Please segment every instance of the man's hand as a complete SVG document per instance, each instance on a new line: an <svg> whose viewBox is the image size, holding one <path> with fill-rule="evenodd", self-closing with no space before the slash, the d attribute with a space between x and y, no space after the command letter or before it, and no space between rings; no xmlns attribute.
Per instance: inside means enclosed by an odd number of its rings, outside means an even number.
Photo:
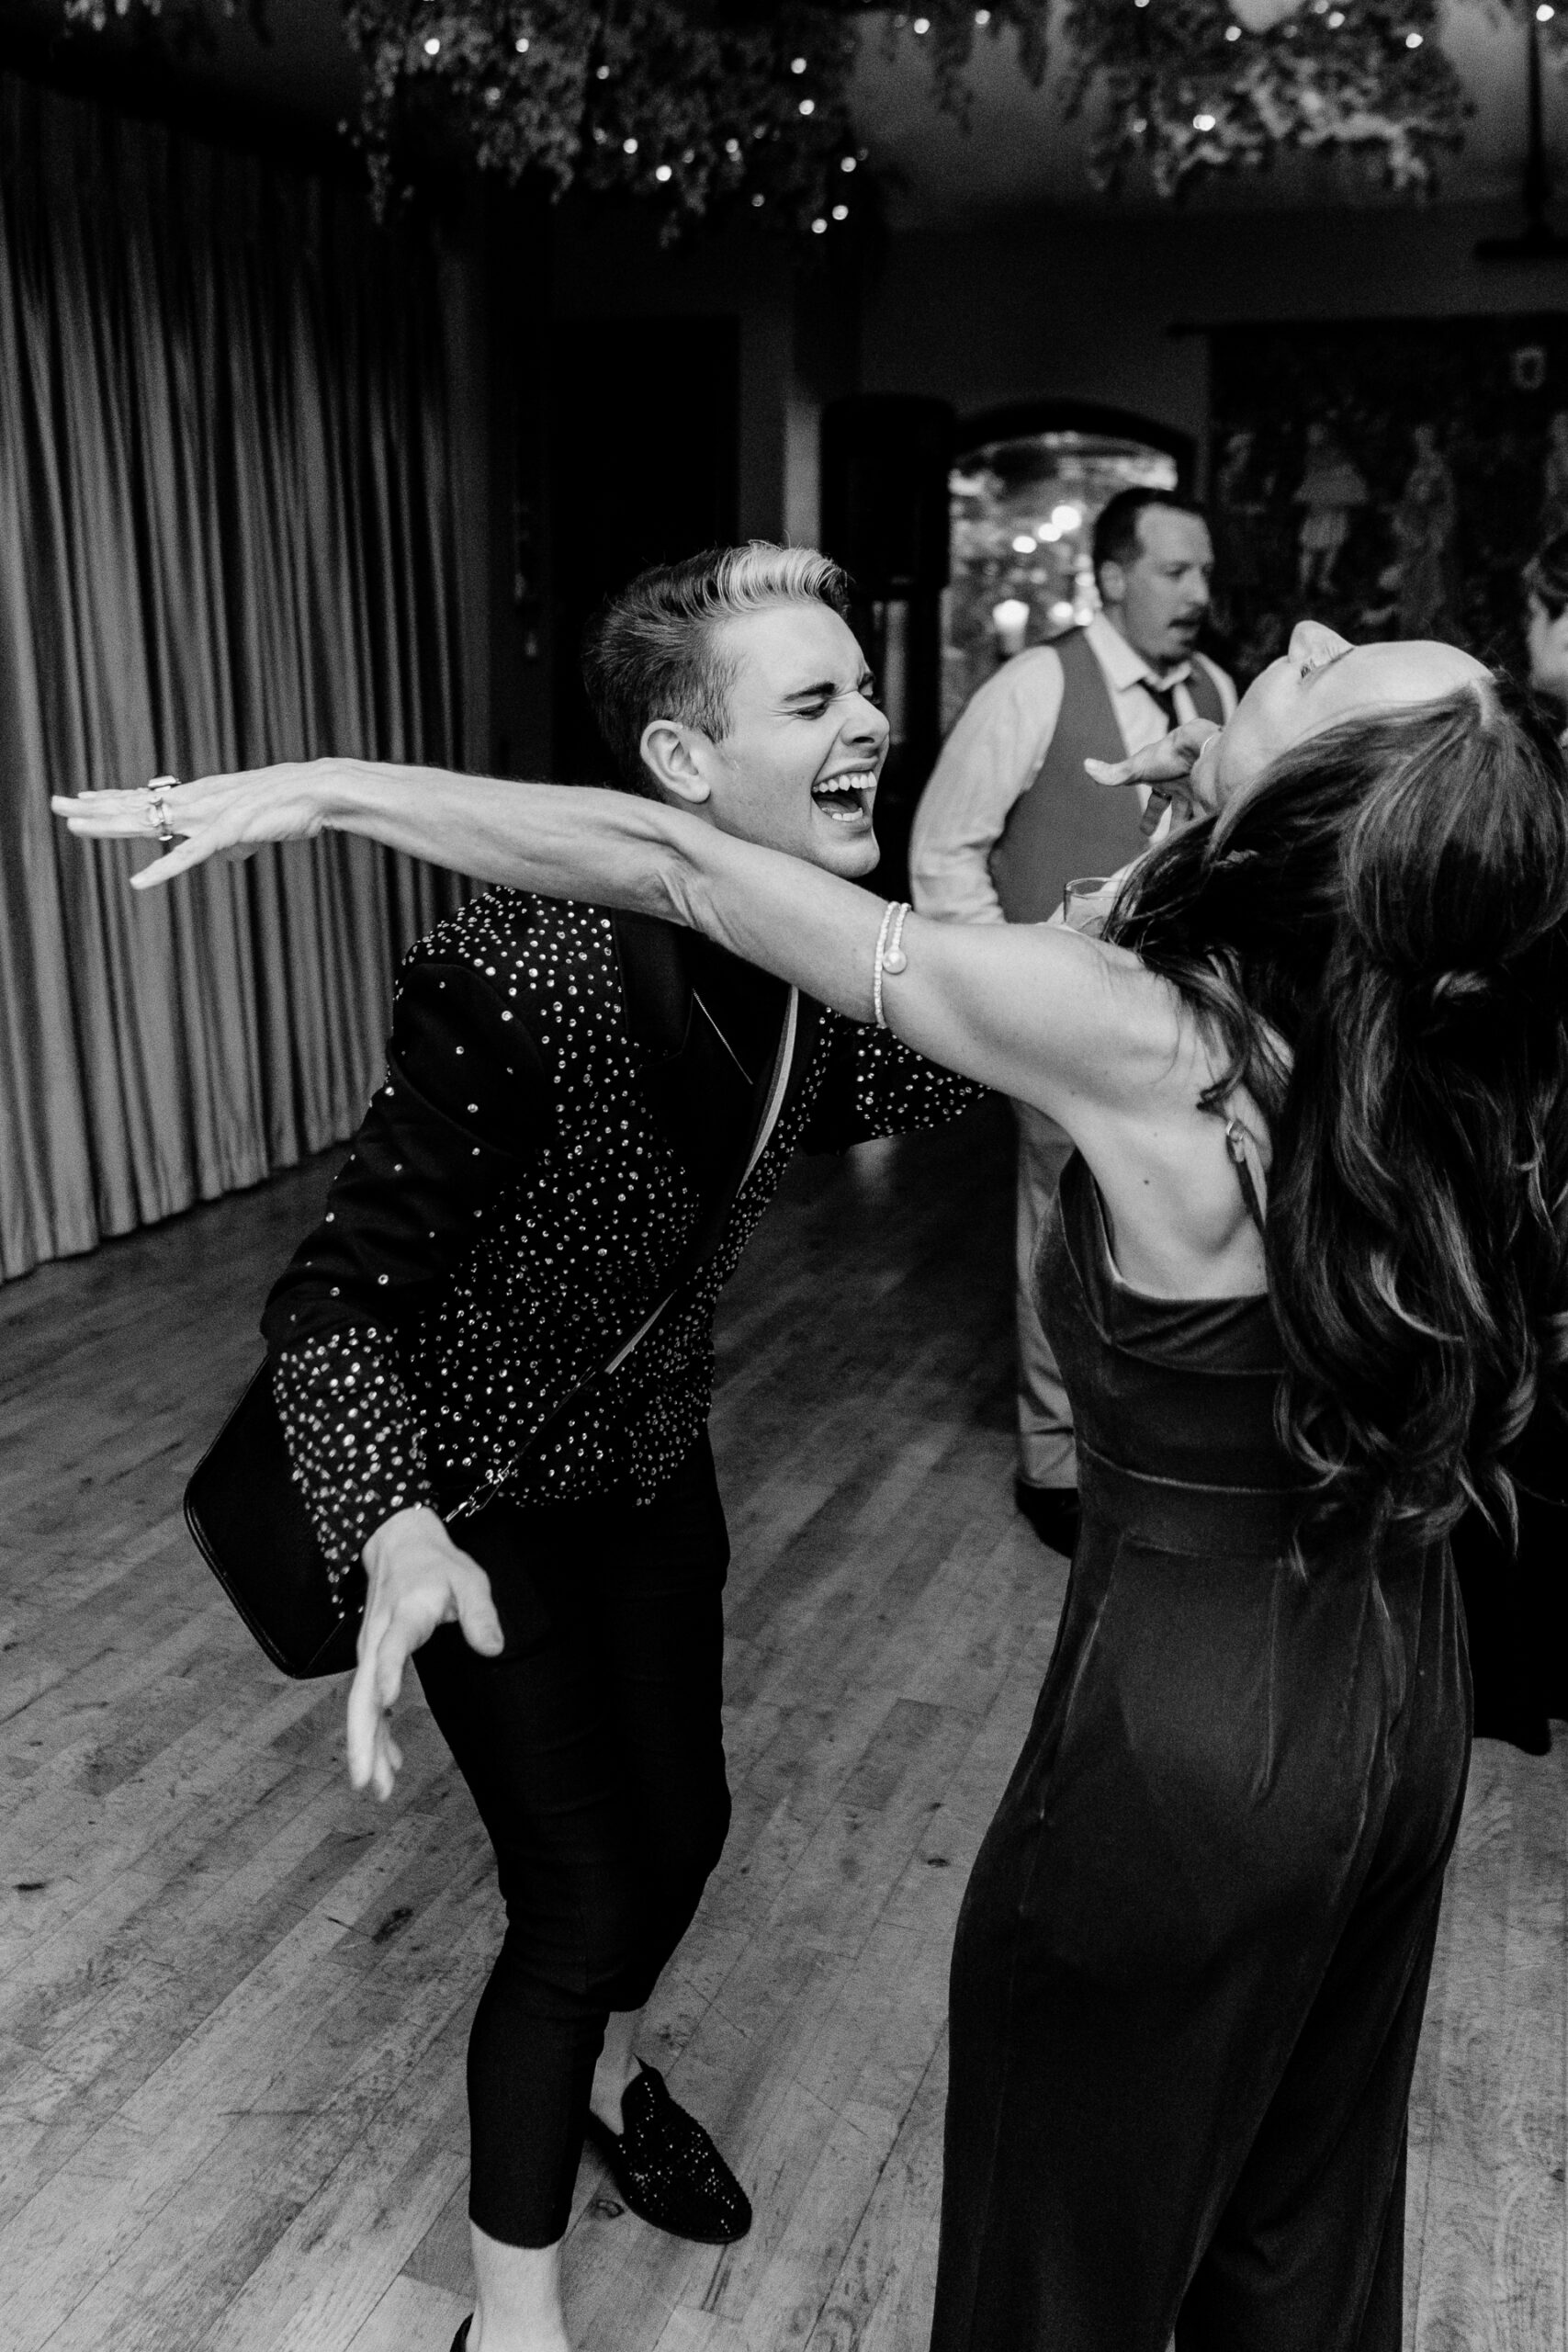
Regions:
<svg viewBox="0 0 1568 2352"><path fill-rule="evenodd" d="M347 1704L347 1748L351 1781L357 1790L371 1785L383 1802L389 1796L402 1757L387 1720L400 1692L407 1660L442 1623L457 1623L470 1646L482 1657L498 1657L505 1642L484 1569L453 1543L440 1517L426 1506L397 1510L376 1529L364 1548L369 1589L357 1645L358 1664Z"/></svg>
<svg viewBox="0 0 1568 2352"><path fill-rule="evenodd" d="M1215 812L1220 805L1213 745L1216 744L1223 730L1213 721L1194 718L1134 756L1115 763L1089 758L1084 766L1095 783L1115 788L1145 785L1173 803L1172 825L1179 825Z"/></svg>
<svg viewBox="0 0 1568 2352"><path fill-rule="evenodd" d="M186 837L131 877L132 887L141 890L165 882L216 855L245 856L264 842L315 836L329 821L335 783L344 763L326 759L282 763L238 774L215 775L170 786L161 797L170 830ZM158 839L158 831L149 791L143 787L53 797L51 806L72 832L86 837Z"/></svg>

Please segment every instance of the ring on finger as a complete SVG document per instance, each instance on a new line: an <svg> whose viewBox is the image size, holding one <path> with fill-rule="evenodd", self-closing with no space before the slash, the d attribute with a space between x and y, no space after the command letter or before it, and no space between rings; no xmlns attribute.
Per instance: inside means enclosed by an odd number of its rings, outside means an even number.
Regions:
<svg viewBox="0 0 1568 2352"><path fill-rule="evenodd" d="M154 830L161 844L167 845L175 841L175 835L169 820L167 803L167 794L177 786L178 779L170 774L152 778L146 787L148 801L148 823Z"/></svg>

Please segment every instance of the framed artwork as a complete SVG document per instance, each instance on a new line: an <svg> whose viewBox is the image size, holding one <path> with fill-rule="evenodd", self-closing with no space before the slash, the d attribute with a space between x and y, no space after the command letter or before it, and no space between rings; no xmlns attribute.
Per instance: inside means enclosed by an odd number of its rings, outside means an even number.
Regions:
<svg viewBox="0 0 1568 2352"><path fill-rule="evenodd" d="M1515 668L1523 661L1520 568L1546 535L1568 526L1568 313L1211 328L1211 500L1216 545L1216 618L1237 672L1247 679L1277 655L1297 617L1317 616L1350 637L1444 638Z"/></svg>

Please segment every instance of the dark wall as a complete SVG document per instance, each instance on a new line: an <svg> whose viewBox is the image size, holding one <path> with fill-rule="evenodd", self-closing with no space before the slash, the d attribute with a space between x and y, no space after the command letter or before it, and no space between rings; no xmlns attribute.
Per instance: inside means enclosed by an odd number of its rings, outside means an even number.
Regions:
<svg viewBox="0 0 1568 2352"><path fill-rule="evenodd" d="M960 230L910 232L895 237L876 282L868 289L861 333L864 389L938 393L964 413L1049 395L1105 401L1202 436L1207 424L1207 352L1203 338L1172 329L1243 320L1326 319L1568 308L1568 266L1483 263L1472 257L1478 237L1511 233L1519 224L1511 209L1461 205L1297 213L1258 209L1127 215L1035 214Z"/></svg>
<svg viewBox="0 0 1568 2352"><path fill-rule="evenodd" d="M566 780L607 780L606 756L581 688L579 658L584 627L604 599L649 564L679 559L708 545L732 543L739 534L739 319L730 317L647 322L652 350L680 350L681 365L663 368L631 347L625 320L575 320L559 322L553 340L549 445L555 647L554 774Z"/></svg>
<svg viewBox="0 0 1568 2352"><path fill-rule="evenodd" d="M823 404L858 384L858 277L828 269L798 270L793 247L765 235L697 230L671 247L660 247L653 224L632 206L571 199L558 207L496 204L490 229L494 495L508 510L492 514L491 735L502 772L583 778L603 774L604 755L582 697L578 672L582 627L604 596L647 563L752 537L815 541L818 532L818 424Z"/></svg>

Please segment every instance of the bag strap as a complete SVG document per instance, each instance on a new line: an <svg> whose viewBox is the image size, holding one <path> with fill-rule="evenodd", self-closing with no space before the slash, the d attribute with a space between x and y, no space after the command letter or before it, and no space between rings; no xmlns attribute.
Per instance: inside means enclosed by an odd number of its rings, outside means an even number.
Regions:
<svg viewBox="0 0 1568 2352"><path fill-rule="evenodd" d="M705 1270L721 1241L737 1198L760 1160L775 1128L788 1088L799 1017L799 991L791 986L762 1110L740 1176L710 1204L706 1216L678 1262L662 1299L597 1374L591 1374L582 1385L618 1369L659 1322L673 1299Z"/></svg>

